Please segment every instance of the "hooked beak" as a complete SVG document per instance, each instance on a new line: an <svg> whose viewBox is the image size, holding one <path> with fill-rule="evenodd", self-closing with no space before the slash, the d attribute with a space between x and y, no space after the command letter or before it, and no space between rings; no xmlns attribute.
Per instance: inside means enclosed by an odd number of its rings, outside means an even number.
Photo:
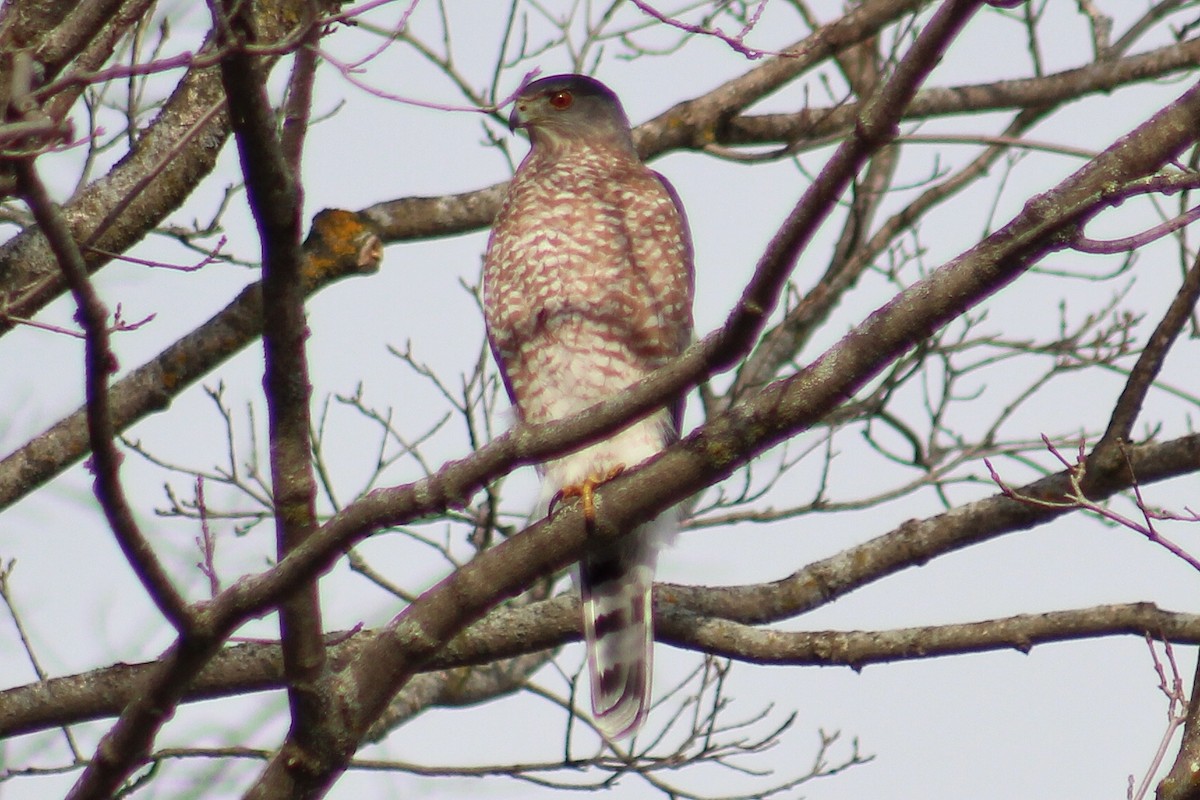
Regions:
<svg viewBox="0 0 1200 800"><path fill-rule="evenodd" d="M518 100L509 116L508 125L510 132L514 133L517 129L525 126L525 122L523 120L521 115L522 109L520 101Z"/></svg>

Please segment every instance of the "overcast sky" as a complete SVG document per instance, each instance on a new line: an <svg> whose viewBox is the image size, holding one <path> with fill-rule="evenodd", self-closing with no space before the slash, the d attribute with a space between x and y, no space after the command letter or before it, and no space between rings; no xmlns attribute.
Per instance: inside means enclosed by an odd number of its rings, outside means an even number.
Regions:
<svg viewBox="0 0 1200 800"><path fill-rule="evenodd" d="M758 732L796 711L797 721L780 746L746 763L782 778L808 770L821 729L842 734L829 759L846 756L852 738L874 761L792 792L808 797L1118 798L1151 760L1167 716L1145 642L1131 637L869 667L864 670L735 666L729 683L730 721L773 708ZM1127 531L1072 517L945 557L873 585L781 627L791 630L883 629L1140 600L1192 611L1199 577L1187 565ZM411 346L414 357L456 386L481 353L482 319L464 284L477 283L486 231L446 239L390 246L379 275L347 280L322 292L309 304L314 400L357 391L373 408L393 407L413 437L439 422L447 407L433 387L387 349ZM154 657L171 642L108 533L82 465L0 515L0 559L17 559L11 586L42 663L55 676ZM323 67L314 102L319 121L308 138L304 170L306 216L331 207L353 209L404 196L449 194L488 186L511 174L503 153L485 143L480 114L421 108L370 94ZM655 161L682 194L697 244L697 333L720 326L770 236L831 150L825 148L774 164L747 166L687 152ZM808 562L885 533L903 520L939 513L937 497L928 492L855 512L688 533L661 560L660 579L684 584L740 584L781 578ZM564 714L544 701L518 696L485 707L428 712L362 755L449 766L561 758ZM134 320L154 313L154 322L116 338L123 369L134 368L221 308L258 275L244 266L216 264L190 274L117 263L96 278L106 301ZM7 453L81 403L81 342L40 330L20 329L0 339L0 366L8 412L0 423L0 449ZM621 42L609 43L596 75L618 92L635 124L748 69L747 61L716 40L697 40L670 56L623 60ZM1028 198L1083 165L1077 157L1033 152L933 217L922 230L925 264L934 268L1010 218ZM226 428L212 401L198 385L129 433L169 465L206 469L226 461ZM1031 134L1038 140L1087 149L1105 147L1190 85L1172 81L1083 100ZM193 522L161 519L165 483L190 498L191 480L130 454L122 472L143 521L193 597L203 596ZM1021 26L989 13L974 21L929 83L979 82L1029 73ZM217 743L223 730L245 730L252 745L275 746L286 728L280 694L271 720L260 703L215 702L184 708L158 739L159 745ZM1102 426L1121 376L1086 373L1049 390L1062 396L1013 421L1013 430L1054 433ZM330 796L549 797L529 784L350 773ZM1163 243L1160 268L1145 253L1136 281L1071 284L1067 317L1083 317L1120 289L1155 322L1178 284L1172 244ZM1057 329L1062 290L1051 277L1031 277L989 301L985 331L1028 337ZM358 79L385 92L449 106L466 102L444 75L399 43L368 62ZM361 489L376 455L378 429L344 404L332 403L326 455L343 503ZM505 4L467 3L449 11L456 67L474 86L486 86L494 67ZM328 629L382 624L400 607L341 563L321 585ZM261 356L257 343L202 381L210 389L223 384L242 458L249 457L249 402L262 438ZM445 576L446 562L400 534L387 534L361 548L377 569L418 590ZM830 477L830 497L846 501L900 479L855 458L867 446L846 440ZM1072 2L1052 2L1060 39L1043 47L1046 73L1087 63L1090 40ZM894 289L876 275L857 290L804 352L811 359L890 297ZM274 548L270 527L262 524L241 538L224 529L218 557L228 580L261 567ZM234 148L227 144L220 169L172 219L184 225L214 214L226 186L239 180ZM977 148L913 143L899 185L965 162ZM237 193L222 220L230 253L253 263L259 246L243 194ZM0 754L6 764L62 763L61 734L50 732L7 742ZM11 687L34 679L7 613L0 613L0 684ZM764 50L784 46L800 36L794 13L772 2L750 41ZM209 23L200 4L164 5L173 22L170 52L192 47ZM671 778L712 796L747 790L746 776L708 767ZM433 467L467 452L463 425L454 418L422 448ZM764 101L755 110L789 110L830 100L816 77ZM656 686L662 692L696 667L698 656L658 646ZM20 780L0 786L5 799L55 796L74 782L71 776ZM1180 341L1165 380L1197 394L1196 341ZM556 50L505 70L501 88L510 92L533 65L547 75L572 69L566 53ZM380 40L351 28L322 44L347 62L370 53ZM819 278L838 228L830 224L795 274L801 289ZM919 133L999 133L1008 115L920 125ZM1156 398L1164 440L1190 430L1187 402ZM1195 503L1195 477L1154 487L1153 503L1178 508ZM773 490L776 504L811 494L815 474L803 467ZM425 1L410 19L415 35L441 46L437 7ZM211 779L212 796L236 792L260 767L240 764ZM980 425L1003 400L1004 372L981 378ZM154 236L133 254L179 263L196 257ZM536 494L532 469L509 482L507 507L515 513ZM65 154L51 180L61 198L75 185L77 156ZM1132 233L1148 216L1099 221L1092 235ZM428 538L457 537L455 551L466 554L463 529L436 523L420 528ZM1103 260L1060 255L1043 266L1098 270ZM422 476L411 459L389 470L384 483L399 484ZM69 326L74 307L61 299L38 320ZM1095 4L1121 21L1145 3L1111 0ZM368 19L391 28L408 3L381 7ZM540 671L538 684L561 696L569 690L560 673ZM249 624L239 635L273 637L278 631L273 618ZM614 796L651 797L645 783L626 778ZM565 670L578 669L583 649L576 644L559 659ZM958 488L955 502L988 495L994 486ZM245 499L218 487L209 501L237 506ZM842 2L812 1L823 20L837 14ZM85 751L108 724L82 726ZM1179 647L1180 669L1190 677L1196 654ZM1175 538L1200 552L1195 531L1180 527ZM815 431L789 445L797 453L821 440ZM675 34L647 30L641 43L668 42ZM1034 476L1009 463L1012 484ZM532 16L530 41L549 34ZM527 144L513 137L509 149L519 159ZM1141 50L1167 43L1162 31ZM694 398L688 423L701 422ZM151 795L170 797L166 780Z"/></svg>

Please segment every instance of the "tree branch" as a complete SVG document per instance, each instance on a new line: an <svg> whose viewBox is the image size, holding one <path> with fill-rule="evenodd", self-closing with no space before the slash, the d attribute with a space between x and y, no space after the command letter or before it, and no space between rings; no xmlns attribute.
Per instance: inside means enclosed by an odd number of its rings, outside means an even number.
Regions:
<svg viewBox="0 0 1200 800"><path fill-rule="evenodd" d="M722 103L734 96L737 107L744 107L779 87L778 76L760 74L771 62L697 98L678 105L637 127L634 134L644 158L653 158L680 150L704 151L714 145L743 146L805 142L822 143L846 137L862 109L861 104L852 102L834 107L809 108L793 114L746 115L728 113ZM1055 74L1026 79L947 88L937 87L919 90L903 113L902 121L915 121L949 115L1044 108L1192 68L1200 56L1200 39L1194 39L1113 61L1097 63ZM379 203L363 211L377 226L386 244L475 231L489 225L503 197L506 183L469 192L435 197L409 197ZM866 38L893 20L879 5L871 7L885 18L857 22L835 41L821 46L821 56ZM802 52L816 54L815 42ZM854 13L869 6L863 3Z"/></svg>
<svg viewBox="0 0 1200 800"><path fill-rule="evenodd" d="M1103 464L1103 469L1112 470L1123 460L1122 447L1127 443L1148 392L1159 373L1170 349L1200 300L1200 258L1197 258L1187 273L1180 288L1140 354L1113 409L1107 429L1088 460Z"/></svg>
<svg viewBox="0 0 1200 800"><path fill-rule="evenodd" d="M218 40L228 51L220 67L250 204L259 230L263 270L263 335L272 496L275 522L277 558L281 560L309 537L316 526L316 481L313 475L309 383L305 341L308 337L302 284L301 197L294 176L298 174L289 163L276 130L275 114L266 95L264 59L244 52L254 35L248 6L234 2L212 2L211 7ZM278 606L291 720L289 740L297 751L287 760L289 784L311 758L308 753L322 750L339 727L330 707L324 679L325 663L319 591L316 579L297 587ZM290 156L298 158L302 141L294 129L289 138ZM295 788L275 787L271 797L296 796ZM311 59L297 62L297 70L316 65ZM311 74L300 77L300 84L311 83Z"/></svg>
<svg viewBox="0 0 1200 800"><path fill-rule="evenodd" d="M152 124L140 133L129 154L103 177L90 184L65 203L63 210L74 240L96 248L83 250L89 272L94 272L111 261L106 253L123 252L139 241L187 198L214 166L230 130L218 69L209 66L190 68ZM0 337L13 327L7 317L30 318L61 294L64 288L48 246L36 229L20 233L0 247ZM294 30L298 20L307 19L306 5L298 0L275 0L254 5L256 28L262 38L283 39Z"/></svg>
<svg viewBox="0 0 1200 800"><path fill-rule="evenodd" d="M78 307L78 317L85 331L85 360L86 414L95 492L110 527L127 560L160 612L180 633L192 625L192 618L183 600L135 520L120 481L121 454L116 449L108 395L108 375L117 369L116 357L109 344L108 312L89 281L84 260L62 215L53 204L37 173L33 159L17 163L18 183L23 196L57 260Z"/></svg>
<svg viewBox="0 0 1200 800"><path fill-rule="evenodd" d="M119 433L153 412L166 410L170 401L202 376L247 346L262 333L262 284L256 282L243 290L229 305L198 328L163 350L160 354L114 383L109 389L113 428ZM304 248L303 288L309 296L345 276L371 274L378 270L383 249L379 238L360 216L348 211L326 210L316 215ZM88 454L86 408L80 408L0 461L0 510L10 506Z"/></svg>

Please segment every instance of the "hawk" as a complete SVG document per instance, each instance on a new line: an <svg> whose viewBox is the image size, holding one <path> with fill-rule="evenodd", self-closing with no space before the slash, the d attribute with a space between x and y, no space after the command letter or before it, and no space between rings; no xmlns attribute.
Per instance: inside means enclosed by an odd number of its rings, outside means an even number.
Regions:
<svg viewBox="0 0 1200 800"><path fill-rule="evenodd" d="M509 128L527 130L532 146L511 182L491 231L483 272L483 307L490 344L509 396L521 421L539 423L563 419L617 394L681 353L692 338L693 255L690 235L678 196L666 179L643 164L634 146L629 122L615 93L593 78L568 73L535 81L518 93ZM594 717L601 731L613 740L636 733L648 714L652 661L651 590L657 551L679 527L678 512L672 509L607 547L593 546L582 557L579 575ZM585 517L594 520L592 493L595 486L657 454L679 436L683 398L619 432L541 465L543 503L568 495L581 496Z"/></svg>

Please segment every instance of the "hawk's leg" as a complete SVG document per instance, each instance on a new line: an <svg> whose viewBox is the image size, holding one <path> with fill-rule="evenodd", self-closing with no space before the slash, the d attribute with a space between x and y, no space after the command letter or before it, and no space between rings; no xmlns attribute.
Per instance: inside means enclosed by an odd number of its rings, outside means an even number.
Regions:
<svg viewBox="0 0 1200 800"><path fill-rule="evenodd" d="M619 464L609 468L606 472L590 475L578 484L574 484L563 487L558 493L552 507L560 500L572 497L580 497L586 524L591 525L595 520L595 510L594 493L596 488L621 474L625 469L625 465Z"/></svg>

